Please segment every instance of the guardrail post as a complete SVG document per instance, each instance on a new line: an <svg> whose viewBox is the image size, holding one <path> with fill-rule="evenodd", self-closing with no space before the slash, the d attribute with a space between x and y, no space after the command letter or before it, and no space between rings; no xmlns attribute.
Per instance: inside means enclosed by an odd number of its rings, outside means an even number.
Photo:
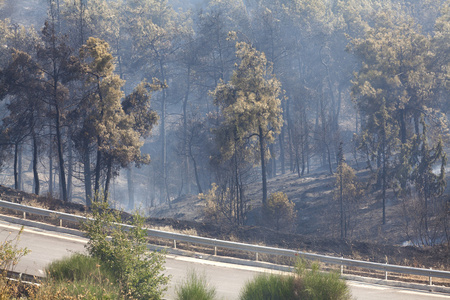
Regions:
<svg viewBox="0 0 450 300"><path fill-rule="evenodd" d="M258 261L258 257L259 259L258 254L258 253L256 251L256 261Z"/></svg>
<svg viewBox="0 0 450 300"><path fill-rule="evenodd" d="M23 219L26 219L26 212L23 212Z"/></svg>
<svg viewBox="0 0 450 300"><path fill-rule="evenodd" d="M177 247L176 240L173 241L174 247L175 250Z"/></svg>
<svg viewBox="0 0 450 300"><path fill-rule="evenodd" d="M429 284L430 286L433 285L432 281L432 277L430 274L429 279ZM432 270L432 268L429 269Z"/></svg>
<svg viewBox="0 0 450 300"><path fill-rule="evenodd" d="M344 273L344 267L341 263L340 268L340 274L343 275ZM343 257L340 258L343 259Z"/></svg>
<svg viewBox="0 0 450 300"><path fill-rule="evenodd" d="M385 271L385 279L387 282L388 278L388 273L389 272ZM388 264L386 261L386 266Z"/></svg>
<svg viewBox="0 0 450 300"><path fill-rule="evenodd" d="M60 225L58 226L62 227L63 225L63 220L61 219L59 219L59 223Z"/></svg>
<svg viewBox="0 0 450 300"><path fill-rule="evenodd" d="M214 246L214 256L217 256L217 246Z"/></svg>

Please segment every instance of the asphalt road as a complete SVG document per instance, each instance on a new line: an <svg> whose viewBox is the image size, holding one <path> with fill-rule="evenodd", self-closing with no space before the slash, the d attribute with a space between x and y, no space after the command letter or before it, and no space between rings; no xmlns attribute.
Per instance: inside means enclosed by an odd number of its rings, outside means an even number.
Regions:
<svg viewBox="0 0 450 300"><path fill-rule="evenodd" d="M210 285L214 286L220 299L238 299L241 290L245 283L256 275L267 270L258 268L228 264L181 256L166 255L166 273L172 277L165 298L174 299L176 286L181 284L189 272L194 270L199 274L204 275ZM65 257L77 252L85 252L84 246L88 240L81 238L58 233L40 231L33 228L24 231L19 242L19 247L26 247L32 251L20 260L14 271L41 276L45 274L44 270L46 265L54 260ZM397 300L425 300L450 299L450 295L446 295L375 285L348 281L354 299L378 300L382 299ZM16 225L0 222L0 242L15 237L20 227Z"/></svg>

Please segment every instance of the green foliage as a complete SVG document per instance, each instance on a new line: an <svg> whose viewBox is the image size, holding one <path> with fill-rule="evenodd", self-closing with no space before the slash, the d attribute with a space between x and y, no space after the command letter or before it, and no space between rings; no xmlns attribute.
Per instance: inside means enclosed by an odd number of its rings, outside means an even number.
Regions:
<svg viewBox="0 0 450 300"><path fill-rule="evenodd" d="M349 289L344 280L340 279L338 272L320 272L317 264L313 264L312 270L306 271L302 271L301 282L301 288L298 295L299 295L298 299L317 300L344 300L351 299Z"/></svg>
<svg viewBox="0 0 450 300"><path fill-rule="evenodd" d="M26 255L31 251L26 248L20 248L18 245L21 235L23 231L24 227L22 227L17 235L11 238L11 233L0 245L0 300L13 299L16 295L20 295L21 289L19 283L15 281L11 281L5 276L7 270L13 270L21 258Z"/></svg>
<svg viewBox="0 0 450 300"><path fill-rule="evenodd" d="M222 126L234 133L234 142L228 144L227 148L221 146L221 153L234 153L238 148L241 152L243 147L237 147L238 141L246 141L247 147L252 148L252 143L254 151L258 152L261 165L263 197L262 201L263 205L267 205L267 186L265 161L268 149L267 145L274 142L275 135L280 132L283 122L281 103L279 96L281 89L281 84L272 72L272 65L267 60L264 54L245 42L237 42L236 47L236 55L240 62L236 68L229 83L220 82L212 93L215 104L219 107L224 118ZM256 138L260 149L252 141Z"/></svg>
<svg viewBox="0 0 450 300"><path fill-rule="evenodd" d="M23 232L24 227L22 226L18 234L14 237L8 236L0 245L0 270L13 270L21 258L26 255L31 251L26 248L21 248L18 246L20 237Z"/></svg>
<svg viewBox="0 0 450 300"><path fill-rule="evenodd" d="M106 169L105 193L106 197L113 174L113 167L127 167L133 162L138 163L149 163L150 159L148 155L143 155L140 150L143 142L140 138L149 135L151 129L158 119L156 113L149 109L149 92L156 89L155 85L149 85L143 82L137 89L125 102L127 113L125 112L121 101L124 95L122 89L124 82L119 76L114 74L114 60L108 43L100 39L91 37L80 49L80 56L83 61L83 71L85 75L85 88L91 91L86 99L84 115L85 119L82 138L87 139L89 143L96 142L97 154L97 159L95 183L95 191L98 195L101 169ZM134 110L127 106L136 105Z"/></svg>
<svg viewBox="0 0 450 300"><path fill-rule="evenodd" d="M214 287L209 287L205 275L201 276L194 272L196 271L190 271L186 280L182 284L181 286L177 286L176 289L177 300L211 300L215 299L216 295L216 291Z"/></svg>
<svg viewBox="0 0 450 300"><path fill-rule="evenodd" d="M277 231L283 228L291 226L292 228L295 217L295 204L289 200L286 194L282 192L277 192L270 195L267 204L268 216L271 222L274 224Z"/></svg>
<svg viewBox="0 0 450 300"><path fill-rule="evenodd" d="M348 232L351 228L351 216L356 214L359 199L362 195L362 189L358 185L354 169L349 166L345 161L341 145L339 153L339 161L337 169L335 173L335 179L334 200L338 200L340 208L340 216L341 238L347 237Z"/></svg>
<svg viewBox="0 0 450 300"><path fill-rule="evenodd" d="M220 224L242 224L247 207L245 207L246 203L240 202L233 190L228 187L221 187L213 182L207 194L202 193L198 195L198 198L205 201L204 213L207 220ZM243 206L241 210L241 205Z"/></svg>
<svg viewBox="0 0 450 300"><path fill-rule="evenodd" d="M66 299L69 300L87 299L94 300L116 300L127 299L120 295L120 290L111 282L103 281L101 273L97 274L90 274L91 278L87 277L82 280L77 280L73 282L68 281L64 282L57 282L49 281L41 285L39 289L35 293L28 297L28 299L39 300L39 299L54 300Z"/></svg>
<svg viewBox="0 0 450 300"><path fill-rule="evenodd" d="M47 280L41 286L34 296L33 299L78 299L79 295L83 295L86 299L124 299L119 288L116 283L114 275L110 270L102 266L100 261L96 258L80 254L75 254L70 257L53 262L47 268Z"/></svg>
<svg viewBox="0 0 450 300"><path fill-rule="evenodd" d="M104 275L112 282L113 275L112 273L108 274L109 271L105 268L101 266L101 262L96 258L77 253L69 257L58 260L53 262L48 265L46 269L47 273L47 277L59 282L66 281L74 281L83 280L89 277L89 275L97 272L101 272Z"/></svg>
<svg viewBox="0 0 450 300"><path fill-rule="evenodd" d="M168 281L168 277L161 273L164 269L164 255L156 252L149 252L147 249L146 236L146 231L143 227L143 218L137 214L133 216L128 228L123 228L120 224L122 221L119 212L110 210L108 204L101 201L94 204L92 210L93 213L92 218L84 223L83 228L90 240L87 245L87 249L92 256L100 260L100 262L114 274L121 290L124 296L139 299L160 299Z"/></svg>
<svg viewBox="0 0 450 300"><path fill-rule="evenodd" d="M259 300L282 299L290 300L291 299L298 299L295 294L296 278L293 276L286 276L271 274L262 274L256 276L253 280L247 283L244 287L241 293L240 298L242 300Z"/></svg>
<svg viewBox="0 0 450 300"><path fill-rule="evenodd" d="M199 196L198 194L199 199L206 201L205 202L204 212L207 219L213 221L218 222L221 217L221 213L223 212L223 203L221 203L218 193L218 185L214 183L213 183L207 194L200 193Z"/></svg>
<svg viewBox="0 0 450 300"><path fill-rule="evenodd" d="M298 259L295 271L295 276L289 276L270 274L262 274L257 276L251 281L246 284L241 293L240 299L243 300L296 299L309 300L347 300L351 299L349 290L344 280L340 279L338 273L333 272L327 273L319 271L319 266L316 262L311 265L311 269L307 269L309 264L303 259Z"/></svg>

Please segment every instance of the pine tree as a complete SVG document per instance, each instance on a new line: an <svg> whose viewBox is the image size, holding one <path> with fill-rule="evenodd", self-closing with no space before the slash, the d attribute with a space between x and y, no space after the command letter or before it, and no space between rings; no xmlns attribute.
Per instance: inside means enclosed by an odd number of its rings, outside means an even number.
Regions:
<svg viewBox="0 0 450 300"><path fill-rule="evenodd" d="M335 174L334 173L336 180L334 194L334 199L339 201L340 219L340 236L342 240L348 236L348 232L350 225L351 214L353 210L352 208L357 205L358 198L360 195L360 190L358 187L354 170L346 163L343 151L343 143L341 142L339 147L338 156L338 165Z"/></svg>
<svg viewBox="0 0 450 300"><path fill-rule="evenodd" d="M271 73L271 69L270 65L267 61L264 54L258 51L245 42L240 42L236 44L236 54L240 62L233 74L232 78L228 84L221 82L213 92L215 104L218 105L225 119L225 125L234 127L235 133L235 138L242 140L252 140L254 136L258 138L259 160L261 165L262 185L262 203L265 210L267 205L267 179L266 160L268 149L268 145L274 141L275 134L279 133L283 122L282 117L281 103L279 98L280 88L280 83Z"/></svg>

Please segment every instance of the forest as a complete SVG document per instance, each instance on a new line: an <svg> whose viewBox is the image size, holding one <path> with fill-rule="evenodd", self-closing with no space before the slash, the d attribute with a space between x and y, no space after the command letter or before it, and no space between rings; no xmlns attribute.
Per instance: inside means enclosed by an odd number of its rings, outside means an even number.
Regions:
<svg viewBox="0 0 450 300"><path fill-rule="evenodd" d="M450 86L450 1L446 0L171 0L0 0L0 158L1 184L36 194L44 194L89 206L99 199L107 198L117 206L129 210L170 205L178 198L193 195L205 201L205 215L212 220L238 226L247 224L249 213L259 207L262 215L269 216L278 231L286 222L295 222L296 206L282 193L271 193L267 182L288 173L301 178L319 170L335 178L332 197L337 210L341 238L348 238L352 215L357 214L357 200L376 193L383 225L386 221L387 202L393 199L402 203L405 223L414 224L414 237L419 244L450 243L450 202L446 192L446 153L450 140L448 121ZM250 185L259 186L259 199L250 199L247 192Z"/></svg>

